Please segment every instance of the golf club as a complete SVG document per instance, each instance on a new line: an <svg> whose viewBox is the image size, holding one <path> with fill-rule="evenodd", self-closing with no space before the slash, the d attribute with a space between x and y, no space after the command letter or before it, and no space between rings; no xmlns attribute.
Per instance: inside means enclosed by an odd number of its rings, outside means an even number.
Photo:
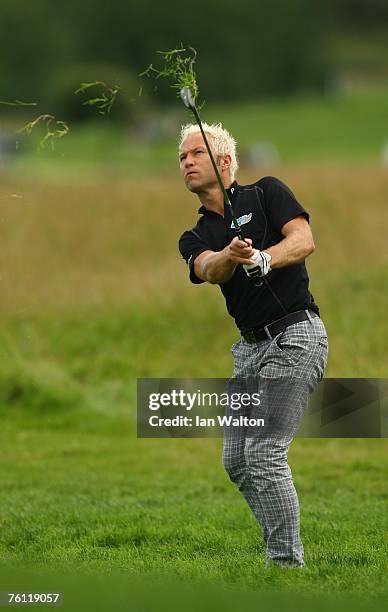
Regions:
<svg viewBox="0 0 388 612"><path fill-rule="evenodd" d="M233 226L237 233L238 238L242 241L245 241L228 195L224 185L217 166L213 157L210 147L203 129L202 123L197 109L195 103L195 99L189 87L184 85L180 92L181 98L184 105L193 112L197 123L199 127L205 144L218 181L224 197L224 201L228 207L230 212ZM254 275L253 269L249 277L257 287L261 286L264 283L259 275ZM259 267L257 267L257 271L259 274Z"/></svg>

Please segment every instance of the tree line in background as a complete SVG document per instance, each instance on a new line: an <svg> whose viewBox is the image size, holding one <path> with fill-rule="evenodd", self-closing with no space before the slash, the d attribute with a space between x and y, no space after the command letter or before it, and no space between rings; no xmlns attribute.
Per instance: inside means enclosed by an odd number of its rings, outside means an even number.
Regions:
<svg viewBox="0 0 388 612"><path fill-rule="evenodd" d="M74 92L81 82L98 80L121 87L123 95L116 100L114 112L118 118L131 116L131 102L138 100L140 86L144 89L140 105L171 102L174 94L163 80L151 83L137 75L151 63L158 61L156 51L174 48L181 43L194 46L198 53L196 68L203 97L208 101L235 100L288 94L304 90L323 91L330 71L330 64L325 45L329 33L336 23L357 25L367 21L372 25L388 19L388 5L385 0L253 0L198 0L192 4L172 0L159 3L148 0L112 0L108 2L68 0L57 2L50 0L2 0L0 6L0 100L14 99L39 102L40 107L70 120L83 119L94 110L81 104Z"/></svg>

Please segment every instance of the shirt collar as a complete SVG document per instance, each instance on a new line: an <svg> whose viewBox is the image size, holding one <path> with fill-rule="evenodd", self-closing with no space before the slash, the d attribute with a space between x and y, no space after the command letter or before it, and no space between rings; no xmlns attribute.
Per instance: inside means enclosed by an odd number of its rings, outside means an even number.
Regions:
<svg viewBox="0 0 388 612"><path fill-rule="evenodd" d="M226 191L229 197L233 197L233 196L236 192L237 191L239 186L236 180L234 180L230 186L230 187L226 189ZM203 205L197 210L199 214L215 215L219 216L218 214L213 211L209 210Z"/></svg>

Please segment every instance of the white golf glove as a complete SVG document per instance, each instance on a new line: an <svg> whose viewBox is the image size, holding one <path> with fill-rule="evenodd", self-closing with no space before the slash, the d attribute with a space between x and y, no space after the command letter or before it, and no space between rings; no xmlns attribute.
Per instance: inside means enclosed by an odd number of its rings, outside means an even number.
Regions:
<svg viewBox="0 0 388 612"><path fill-rule="evenodd" d="M264 251L254 249L254 255L250 258L255 262L248 265L244 264L243 267L246 273L249 277L254 279L263 277L271 270L270 263L272 258L269 254Z"/></svg>

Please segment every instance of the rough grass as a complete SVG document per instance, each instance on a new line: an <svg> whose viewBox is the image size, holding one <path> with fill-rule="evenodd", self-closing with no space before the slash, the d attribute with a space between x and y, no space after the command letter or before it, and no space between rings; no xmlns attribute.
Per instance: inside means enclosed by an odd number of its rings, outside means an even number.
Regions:
<svg viewBox="0 0 388 612"><path fill-rule="evenodd" d="M31 316L43 319L48 312L82 312L88 325L96 325L89 338L91 343L99 325L99 317L117 320L116 311L131 313L127 325L128 339L136 349L136 373L148 371L145 361L152 363L154 353L160 370L193 375L221 374L229 365L224 356L225 349L236 334L232 322L224 313L223 299L216 288L208 286L193 287L187 281L186 266L177 251L177 241L182 230L192 225L196 217L197 203L178 180L96 181L70 186L3 183L0 194L2 217L0 232L2 248L1 271L1 317L27 324ZM372 166L311 165L275 167L270 170L288 182L309 211L317 249L308 262L311 279L311 289L322 311L332 344L328 374L339 376L385 376L387 327L375 323L384 319L385 312L388 250L386 246L386 194L388 190L388 176L385 170ZM190 352L194 327L198 340L212 337L213 352L209 353L199 341ZM240 179L243 183L258 178L246 173ZM35 341L33 335L24 339L25 346ZM163 348L155 340L165 336ZM170 357L164 361L159 358L162 351ZM56 317L58 326L62 326L61 317ZM133 349L127 359L135 359ZM70 335L77 335L76 328Z"/></svg>

